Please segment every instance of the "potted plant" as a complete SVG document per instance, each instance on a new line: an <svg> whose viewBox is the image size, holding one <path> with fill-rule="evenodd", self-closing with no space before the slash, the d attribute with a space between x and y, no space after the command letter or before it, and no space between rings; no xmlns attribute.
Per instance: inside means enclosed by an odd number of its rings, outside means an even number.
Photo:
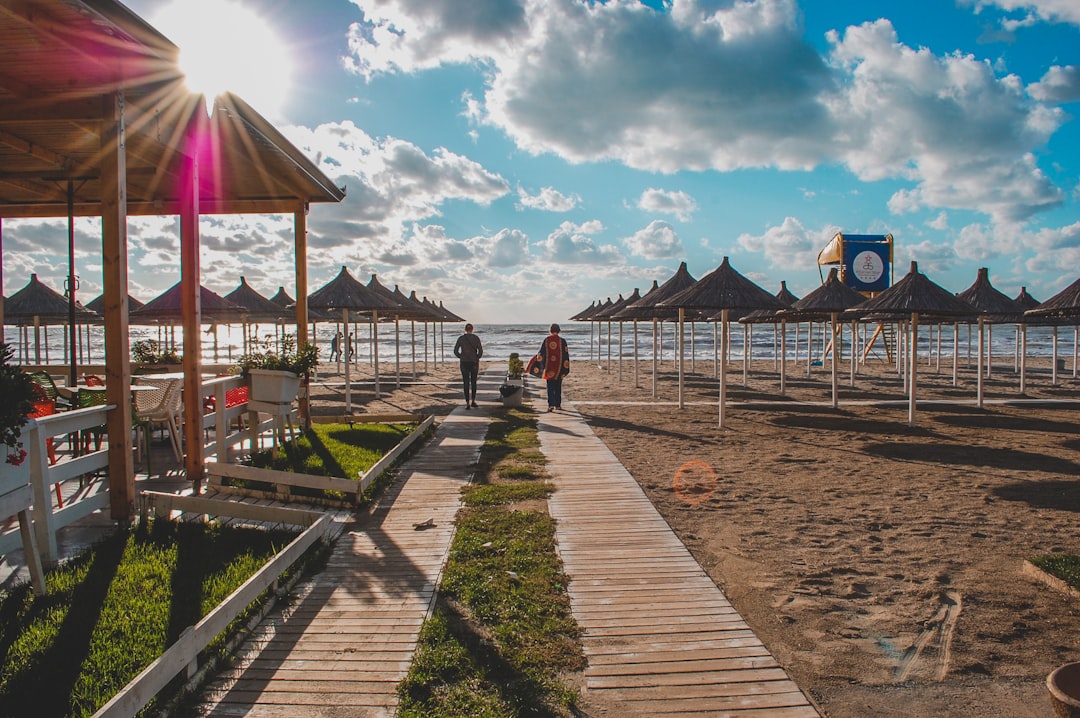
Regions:
<svg viewBox="0 0 1080 718"><path fill-rule="evenodd" d="M524 386L524 364L520 358L519 353L514 352L509 355L506 382L507 385Z"/></svg>
<svg viewBox="0 0 1080 718"><path fill-rule="evenodd" d="M264 338L259 349L240 357L237 363L238 371L249 380L250 400L279 404L290 404L296 396L301 380L309 379L317 366L319 349L309 342L297 347L294 335L286 334L276 343L271 335Z"/></svg>
<svg viewBox="0 0 1080 718"><path fill-rule="evenodd" d="M27 454L21 440L22 429L33 409L33 401L35 397L33 381L20 366L11 362L15 349L4 342L0 348L0 396L3 400L0 404L0 438L4 446L4 457L0 464L0 495L29 481L29 464L26 460Z"/></svg>
<svg viewBox="0 0 1080 718"><path fill-rule="evenodd" d="M172 370L180 367L182 360L174 349L161 349L156 341L152 339L144 339L133 342L130 349L133 362L142 370L152 372L163 372Z"/></svg>

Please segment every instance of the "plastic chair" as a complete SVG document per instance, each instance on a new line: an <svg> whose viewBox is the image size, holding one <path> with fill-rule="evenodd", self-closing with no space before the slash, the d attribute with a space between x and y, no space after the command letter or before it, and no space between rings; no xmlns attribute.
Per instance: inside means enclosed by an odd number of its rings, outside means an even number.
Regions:
<svg viewBox="0 0 1080 718"><path fill-rule="evenodd" d="M53 401L57 409L68 409L72 408L72 401L61 395L55 383L52 378L47 372L39 370L30 373L29 375L34 382L43 388L48 398Z"/></svg>
<svg viewBox="0 0 1080 718"><path fill-rule="evenodd" d="M106 392L102 390L80 390L77 394L78 409L102 406L108 404ZM105 424L81 430L80 447L89 452L91 438L95 443L95 451L100 451L102 439L107 430Z"/></svg>
<svg viewBox="0 0 1080 718"><path fill-rule="evenodd" d="M157 387L161 391L139 391L134 393L135 405L135 417L146 424L141 427L146 435L148 458L150 451L150 436L154 425L158 424L168 429L175 458L179 462L183 461L180 433L182 402L182 381L178 379L160 380L147 377L139 377L137 384Z"/></svg>
<svg viewBox="0 0 1080 718"><path fill-rule="evenodd" d="M105 381L101 378L95 375L89 374L85 374L83 378L86 385L92 387L102 387L106 386Z"/></svg>
<svg viewBox="0 0 1080 718"><path fill-rule="evenodd" d="M35 382L34 387L35 398L33 402L33 409L28 416L32 418L37 418L55 414L56 410L54 402L48 398L44 388ZM55 465L58 460L56 455L54 437L48 437L46 441L48 460L50 465ZM60 484L54 484L57 500L58 508L63 508L63 498Z"/></svg>

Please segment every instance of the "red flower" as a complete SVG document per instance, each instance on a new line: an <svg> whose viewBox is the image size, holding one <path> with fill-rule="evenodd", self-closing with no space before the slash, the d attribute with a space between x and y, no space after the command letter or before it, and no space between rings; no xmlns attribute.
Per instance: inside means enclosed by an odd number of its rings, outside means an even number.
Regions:
<svg viewBox="0 0 1080 718"><path fill-rule="evenodd" d="M25 460L27 456L27 451L20 447L17 451L13 451L7 455L7 463L16 466L21 465Z"/></svg>

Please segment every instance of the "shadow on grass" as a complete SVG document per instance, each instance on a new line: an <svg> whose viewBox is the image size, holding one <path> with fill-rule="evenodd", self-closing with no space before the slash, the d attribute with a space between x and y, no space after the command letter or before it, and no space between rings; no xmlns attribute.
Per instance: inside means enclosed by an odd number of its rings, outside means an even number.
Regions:
<svg viewBox="0 0 1080 718"><path fill-rule="evenodd" d="M91 641L113 579L122 560L129 535L128 531L121 531L104 539L92 550L68 563L63 570L76 571L89 562L85 577L73 585L70 595L49 595L35 602L27 615L20 616L25 605L18 598L19 594L32 599L29 586L22 586L5 601L0 619L4 628L0 645L0 664L4 665L4 687L0 695L3 714L14 716L64 716L72 713L72 694L90 650ZM41 652L36 660L29 661L21 672L8 674L11 668L9 654L15 641L23 636L22 626L32 622L44 624L48 621L46 614L68 604L70 608L58 628L52 644Z"/></svg>

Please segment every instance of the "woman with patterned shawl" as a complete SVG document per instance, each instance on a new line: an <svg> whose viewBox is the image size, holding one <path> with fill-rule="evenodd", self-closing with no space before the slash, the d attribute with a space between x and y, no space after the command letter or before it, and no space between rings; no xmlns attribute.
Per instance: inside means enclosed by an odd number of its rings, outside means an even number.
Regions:
<svg viewBox="0 0 1080 718"><path fill-rule="evenodd" d="M561 409L562 395L562 380L570 371L570 360L567 342L560 335L560 326L554 322L550 327L550 334L543 342L539 351L529 362L528 371L531 375L545 379L547 383L548 412Z"/></svg>

